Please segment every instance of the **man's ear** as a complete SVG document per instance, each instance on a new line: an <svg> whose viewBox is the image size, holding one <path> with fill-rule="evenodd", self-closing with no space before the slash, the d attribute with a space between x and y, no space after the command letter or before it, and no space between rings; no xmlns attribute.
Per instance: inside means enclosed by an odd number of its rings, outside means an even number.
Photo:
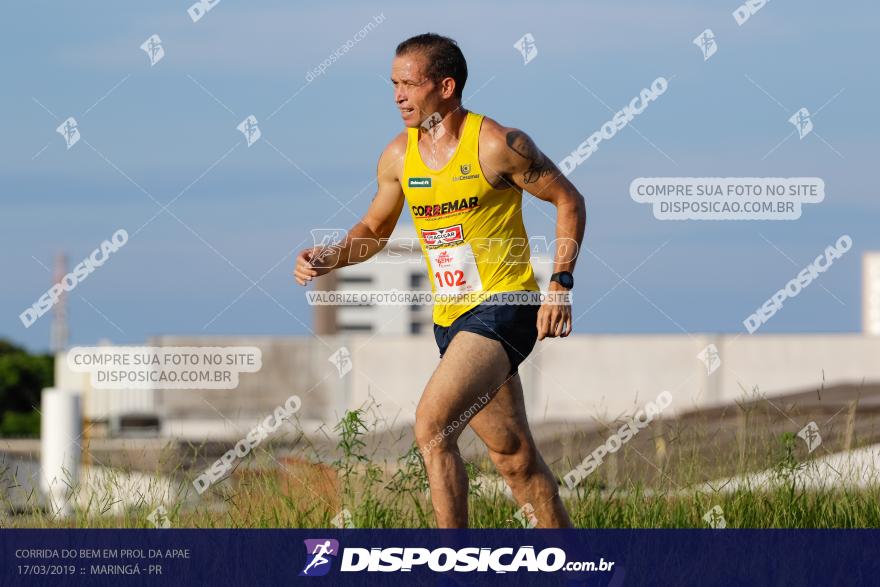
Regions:
<svg viewBox="0 0 880 587"><path fill-rule="evenodd" d="M447 77L440 80L441 92L444 99L448 99L452 98L455 94L456 89L456 85L455 80L451 77Z"/></svg>

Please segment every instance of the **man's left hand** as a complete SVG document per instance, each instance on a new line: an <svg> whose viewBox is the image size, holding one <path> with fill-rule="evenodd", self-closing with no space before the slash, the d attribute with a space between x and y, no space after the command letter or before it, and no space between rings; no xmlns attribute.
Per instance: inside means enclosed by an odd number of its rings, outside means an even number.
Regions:
<svg viewBox="0 0 880 587"><path fill-rule="evenodd" d="M556 298L545 301L540 308L537 317L538 340L542 340L546 337L552 338L557 337L566 337L572 332L572 316L570 300L561 301L561 296L570 291L554 281L549 284L548 292Z"/></svg>

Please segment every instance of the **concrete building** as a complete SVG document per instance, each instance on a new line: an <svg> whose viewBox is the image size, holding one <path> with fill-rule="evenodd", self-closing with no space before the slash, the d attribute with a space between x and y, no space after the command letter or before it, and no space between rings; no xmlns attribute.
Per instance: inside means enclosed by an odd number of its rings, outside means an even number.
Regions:
<svg viewBox="0 0 880 587"><path fill-rule="evenodd" d="M699 334L640 335L574 335L562 340L550 339L540 342L520 369L530 420L536 424L573 423L613 419L633 411L666 390L674 396L670 414L728 404L758 392L769 398L835 385L880 384L880 253L867 253L864 259L864 334L725 335ZM84 392L83 413L92 422L106 422L123 414L155 414L161 422L162 435L191 439L236 439L294 393L303 399L298 417L305 432L331 428L347 410L364 406L372 397L388 425L411 425L419 395L440 358L430 330L430 307L378 307L342 308L331 318L338 326L313 337L163 336L147 341L150 346L256 346L262 351L262 369L256 373L242 373L236 390L178 390L104 391L92 389L86 374L69 372L62 352L56 361L56 386ZM412 263L365 264L338 272L347 279L339 287L411 288L426 269L417 250ZM536 268L544 285L548 269Z"/></svg>
<svg viewBox="0 0 880 587"><path fill-rule="evenodd" d="M863 332L868 335L880 336L880 251L873 251L864 253L862 274L863 284Z"/></svg>
<svg viewBox="0 0 880 587"><path fill-rule="evenodd" d="M880 383L880 338L856 334L720 336L696 335L580 335L541 341L520 369L530 421L537 424L576 423L610 420L629 414L667 390L674 398L668 415L732 403L759 393L768 398L825 387ZM84 412L89 421L105 422L115 414L150 411L159 417L162 435L194 440L219 439L235 440L295 393L303 402L298 418L305 433L331 429L346 411L376 402L381 416L390 427L412 424L419 395L440 358L432 337L425 335L379 335L359 333L319 337L162 337L147 342L157 346L257 346L262 350L262 368L258 373L241 373L239 387L228 390L99 391L65 376L61 385L85 391Z"/></svg>

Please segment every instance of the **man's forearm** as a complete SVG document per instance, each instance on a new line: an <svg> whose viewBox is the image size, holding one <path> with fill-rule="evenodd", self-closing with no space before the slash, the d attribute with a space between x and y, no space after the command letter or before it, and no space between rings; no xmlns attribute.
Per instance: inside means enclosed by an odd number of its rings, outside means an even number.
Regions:
<svg viewBox="0 0 880 587"><path fill-rule="evenodd" d="M556 242L557 244L554 262L554 273L564 271L573 272L584 235L586 220L586 212L584 198L577 191L557 204Z"/></svg>
<svg viewBox="0 0 880 587"><path fill-rule="evenodd" d="M317 266L333 269L337 269L366 261L381 250L385 245L387 239L382 239L377 235L363 222L359 222L349 230L344 240L339 243L331 245L318 254L313 263Z"/></svg>

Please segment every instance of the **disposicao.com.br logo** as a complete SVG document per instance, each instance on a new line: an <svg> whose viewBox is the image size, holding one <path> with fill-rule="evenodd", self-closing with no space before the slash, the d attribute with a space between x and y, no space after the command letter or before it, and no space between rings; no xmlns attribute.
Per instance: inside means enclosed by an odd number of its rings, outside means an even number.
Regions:
<svg viewBox="0 0 880 587"><path fill-rule="evenodd" d="M299 576L306 576L313 577L326 575L329 571L332 565L330 556L334 558L338 555L339 547L338 541L334 539L306 539L304 541L307 554L307 559L304 567Z"/></svg>
<svg viewBox="0 0 880 587"><path fill-rule="evenodd" d="M517 548L507 547L495 548L479 547L449 548L395 547L375 548L348 547L343 549L339 572L411 572L414 567L426 566L430 571L442 573L451 571L460 572L483 572L506 573L522 571L534 572L581 571L610 572L615 564L602 558L598 561L567 561L565 551L560 548L550 547L536 551L534 546L526 545ZM340 554L338 541L331 539L305 539L307 559L300 576L319 576L327 574L331 568L333 558Z"/></svg>

